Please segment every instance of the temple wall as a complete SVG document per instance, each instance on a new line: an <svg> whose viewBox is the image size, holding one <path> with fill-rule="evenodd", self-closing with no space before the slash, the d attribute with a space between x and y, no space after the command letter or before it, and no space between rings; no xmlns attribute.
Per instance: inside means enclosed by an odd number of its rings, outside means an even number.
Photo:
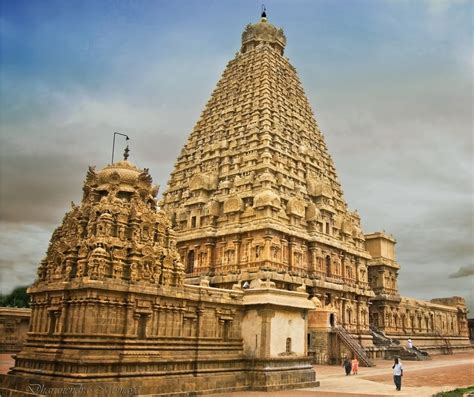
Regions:
<svg viewBox="0 0 474 397"><path fill-rule="evenodd" d="M468 335L466 315L467 311L463 298L447 298L443 300L433 300L430 302L406 298L401 298L399 302L387 300L383 301L375 301L371 307L371 316L373 324L387 334L413 337L420 336L466 337ZM454 304L451 306L443 305L436 303L432 303L440 301Z"/></svg>
<svg viewBox="0 0 474 397"><path fill-rule="evenodd" d="M19 352L26 338L29 327L31 313L31 309L27 308L20 308L0 307L0 353L13 352Z"/></svg>
<svg viewBox="0 0 474 397"><path fill-rule="evenodd" d="M279 312L279 315L272 318L271 325L271 344L270 353L272 357L294 354L300 356L304 356L306 353L306 340L305 335L306 325L306 321L298 311L287 311Z"/></svg>

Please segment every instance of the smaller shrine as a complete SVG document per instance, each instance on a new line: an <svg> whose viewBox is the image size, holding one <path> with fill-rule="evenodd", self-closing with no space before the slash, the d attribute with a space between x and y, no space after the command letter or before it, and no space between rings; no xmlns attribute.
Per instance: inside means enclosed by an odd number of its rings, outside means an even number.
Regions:
<svg viewBox="0 0 474 397"><path fill-rule="evenodd" d="M128 161L126 152L125 158L98 171L90 166L84 185L81 205L74 204L52 236L45 259L39 265L37 281L29 288L31 312L30 326L24 346L15 359L15 365L8 375L0 375L0 395L21 395L25 391L36 395L65 393L89 396L146 395L162 395L245 390L273 390L317 385L313 368L304 343L306 332L308 311L314 308L305 292L278 291L270 282L255 283L246 291L237 283L232 290L213 289L205 279L198 286L184 285L185 272L175 245L175 237L169 220L157 207L155 198L158 191L147 169L139 169Z"/></svg>

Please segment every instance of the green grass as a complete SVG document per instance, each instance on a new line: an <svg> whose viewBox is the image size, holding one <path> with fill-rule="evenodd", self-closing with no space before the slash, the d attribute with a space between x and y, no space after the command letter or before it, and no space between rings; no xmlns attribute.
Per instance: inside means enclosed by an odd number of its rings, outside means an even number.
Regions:
<svg viewBox="0 0 474 397"><path fill-rule="evenodd" d="M468 392L472 392L473 397L474 395L474 386L471 386L463 388L458 388L454 390L451 391L438 393L432 397L462 397Z"/></svg>

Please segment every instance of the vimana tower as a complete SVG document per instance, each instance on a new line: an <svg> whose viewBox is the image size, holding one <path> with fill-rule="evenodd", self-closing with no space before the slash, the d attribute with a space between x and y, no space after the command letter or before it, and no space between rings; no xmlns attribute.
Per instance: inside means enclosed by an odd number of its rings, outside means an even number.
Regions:
<svg viewBox="0 0 474 397"><path fill-rule="evenodd" d="M243 33L241 51L228 64L201 116L178 158L162 202L162 208L169 214L178 237L178 249L185 266L188 282L196 282L206 276L212 286L231 288L233 284L268 279L281 289L294 290L302 286L311 294L327 304L341 304L340 322L349 328L368 335L369 319L368 300L375 295L369 284L369 269L372 258L365 246L366 238L362 232L358 213L348 209L333 163L295 69L284 55L286 40L283 30L275 27L264 17L257 23L248 25ZM390 291L396 292L396 273L399 266L393 261L387 265L387 276L391 277Z"/></svg>
<svg viewBox="0 0 474 397"><path fill-rule="evenodd" d="M284 55L286 40L283 30L271 24L264 13L259 22L247 25L243 33L240 52L230 61L175 163L161 206L170 217L177 236L177 247L185 267L187 283L197 284L204 278L214 287L230 288L234 285L255 286L263 282L285 290L304 290L316 301L319 309L328 315L317 317L325 320L318 329L340 325L366 347L372 346L372 335L369 324L385 332L405 338L415 334L424 335L423 344L436 346L445 343L440 334L461 338L457 342L464 344L467 334L465 301L457 297L424 302L401 297L398 290L397 280L400 267L395 258L395 239L383 232L363 234L358 211L351 211L346 204L334 165L295 69ZM318 350L314 344L309 350Z"/></svg>

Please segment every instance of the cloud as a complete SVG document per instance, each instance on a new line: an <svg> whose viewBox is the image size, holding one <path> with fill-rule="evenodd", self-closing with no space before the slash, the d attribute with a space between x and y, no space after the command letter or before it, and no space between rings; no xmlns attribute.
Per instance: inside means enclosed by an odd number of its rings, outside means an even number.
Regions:
<svg viewBox="0 0 474 397"><path fill-rule="evenodd" d="M0 223L0 252L2 252L2 256L0 260L0 293L5 294L9 293L16 287L30 285L34 280L36 276L36 270L40 261L44 256L48 247L48 242L55 227L52 225L47 226L29 225L5 222Z"/></svg>
<svg viewBox="0 0 474 397"><path fill-rule="evenodd" d="M455 272L449 275L449 278L453 279L454 278L461 278L465 277L474 276L474 265L469 265L467 266L462 266Z"/></svg>
<svg viewBox="0 0 474 397"><path fill-rule="evenodd" d="M427 4L429 12L434 15L438 15L446 13L450 8L462 5L467 3L471 0L424 0Z"/></svg>
<svg viewBox="0 0 474 397"><path fill-rule="evenodd" d="M460 264L472 263L473 228L468 215L472 212L472 83L471 79L472 51L470 21L462 2L427 1L420 7L409 1L380 2L368 12L362 7L350 7L342 24L338 6L316 5L319 24L309 24L313 6L302 16L299 10L282 3L274 8L281 7L280 20L275 24L283 26L288 37L287 53L297 68L336 167L349 207L358 209L366 232L385 229L397 239L397 254L401 267L399 282L401 293L425 299L456 294L466 297L473 310L472 286L468 277L452 279L447 276L459 273ZM152 18L139 26L128 20L120 33L99 34L111 26L102 24L98 35L88 30L88 42L99 41L96 48L77 51L78 45L56 48L58 55L51 57L49 36L25 34L17 39L26 46L13 45L14 54L31 51L30 40L40 44L41 65L30 62L24 68L3 68L1 73L0 218L0 238L3 257L1 271L2 289L32 281L53 229L59 224L72 199L78 203L88 164L101 167L110 161L112 133L117 130L131 136L131 160L141 167L148 167L156 183L164 190L174 163L226 63L238 48L240 30L251 17L244 15L239 2L230 19L215 18L202 4L197 9L205 19L185 16L190 13L147 12ZM83 44L83 32L78 28L74 33ZM120 156L123 142L119 140L115 157ZM54 30L55 25L45 18L42 23ZM15 24L15 29L26 29L30 24ZM290 22L308 17L308 24ZM357 32L350 30L353 21L358 21Z"/></svg>

